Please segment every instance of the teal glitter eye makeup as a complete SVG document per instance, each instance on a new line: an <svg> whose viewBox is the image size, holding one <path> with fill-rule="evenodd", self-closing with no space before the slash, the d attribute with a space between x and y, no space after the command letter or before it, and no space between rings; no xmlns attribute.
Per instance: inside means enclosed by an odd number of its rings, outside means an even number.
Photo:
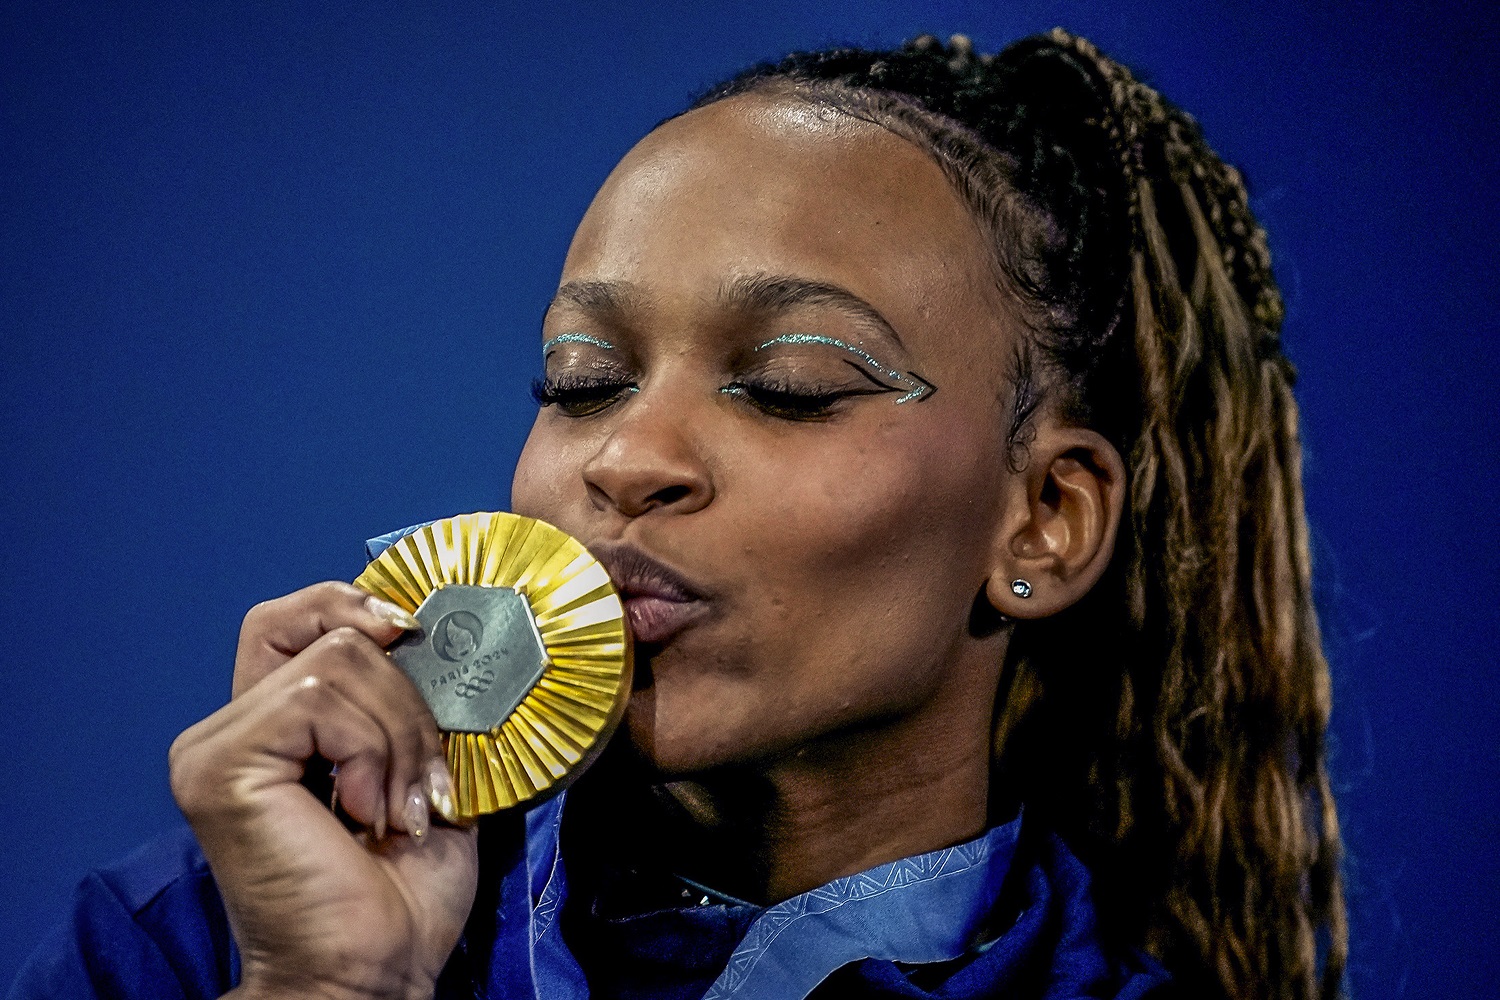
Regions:
<svg viewBox="0 0 1500 1000"><path fill-rule="evenodd" d="M860 362L859 370L882 386L885 391L905 393L895 400L897 405L929 398L936 392L936 386L912 371L903 372L883 363L863 349L839 339L824 335L800 333L788 333L771 339L753 349L757 352L780 344L797 345L809 344L833 347L849 353Z"/></svg>
<svg viewBox="0 0 1500 1000"><path fill-rule="evenodd" d="M531 395L542 408L554 406L563 414L574 417L590 415L605 409L616 402L640 391L630 375L613 362L599 361L592 365L570 366L559 372L545 375L532 381ZM586 333L570 331L548 339L541 347L544 361L556 347L570 343L591 345L605 351L614 351L616 346L606 340Z"/></svg>
<svg viewBox="0 0 1500 1000"><path fill-rule="evenodd" d="M614 350L614 345L607 341L591 335L579 332L567 332L549 339L542 346L542 352L544 357L557 346L568 343L582 343L591 345L604 350Z"/></svg>

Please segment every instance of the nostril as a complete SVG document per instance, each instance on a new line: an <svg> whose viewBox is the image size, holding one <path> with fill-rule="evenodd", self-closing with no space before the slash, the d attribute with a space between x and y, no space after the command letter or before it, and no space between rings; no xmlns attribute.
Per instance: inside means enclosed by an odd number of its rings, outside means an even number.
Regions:
<svg viewBox="0 0 1500 1000"><path fill-rule="evenodd" d="M647 420L653 411L642 409L637 416L615 428L598 452L587 461L581 471L591 504L599 511L614 510L630 518L655 510L686 515L710 503L714 492L711 476L698 451L683 432L683 427L669 420Z"/></svg>
<svg viewBox="0 0 1500 1000"><path fill-rule="evenodd" d="M687 485L678 484L663 488L654 492L649 499L652 506L669 506L684 499L690 494L691 490Z"/></svg>

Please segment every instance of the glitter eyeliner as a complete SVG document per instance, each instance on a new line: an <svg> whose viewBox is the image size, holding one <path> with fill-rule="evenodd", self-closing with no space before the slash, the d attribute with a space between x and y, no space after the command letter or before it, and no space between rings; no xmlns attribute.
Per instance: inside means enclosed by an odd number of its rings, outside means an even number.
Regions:
<svg viewBox="0 0 1500 1000"><path fill-rule="evenodd" d="M793 345L812 344L836 347L853 355L885 379L896 383L896 388L906 390L906 394L894 401L899 404L921 399L932 394L935 390L933 386L913 373L904 373L883 364L863 349L836 338L822 335L799 333L790 333L773 338L753 349L757 352L777 344L789 344Z"/></svg>
<svg viewBox="0 0 1500 1000"><path fill-rule="evenodd" d="M542 352L544 357L556 346L567 343L583 343L598 347L604 350L614 350L614 345L602 339L588 334L577 332L568 332L549 339L542 346Z"/></svg>

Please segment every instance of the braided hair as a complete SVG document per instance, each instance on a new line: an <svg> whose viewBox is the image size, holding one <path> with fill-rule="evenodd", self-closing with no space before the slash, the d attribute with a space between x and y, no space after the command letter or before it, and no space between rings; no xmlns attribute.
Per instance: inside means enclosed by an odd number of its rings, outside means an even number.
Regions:
<svg viewBox="0 0 1500 1000"><path fill-rule="evenodd" d="M966 37L921 37L892 52L839 47L753 67L704 94L694 108L748 92L805 101L878 124L929 151L986 230L1000 284L1029 329L1012 365L1008 462L1023 467L1031 421L1042 400L1109 439L1125 458L1129 477L1128 521L1106 575L1084 600L1056 617L1016 624L997 706L994 798L1040 814L1071 840L1097 871L1103 917L1117 939L1151 949L1196 994L1297 999L1339 996L1347 951L1337 816L1324 761L1331 688L1312 600L1292 367L1280 348L1283 309L1263 231L1250 212L1243 178L1208 147L1195 121L1086 41L1059 29L981 56Z"/></svg>

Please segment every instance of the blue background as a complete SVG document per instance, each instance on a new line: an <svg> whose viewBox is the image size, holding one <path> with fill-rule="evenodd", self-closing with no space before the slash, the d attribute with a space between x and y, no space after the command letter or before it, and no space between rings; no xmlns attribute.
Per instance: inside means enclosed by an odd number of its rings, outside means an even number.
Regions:
<svg viewBox="0 0 1500 1000"><path fill-rule="evenodd" d="M178 820L164 772L170 738L225 699L238 621L250 604L322 578L352 578L364 537L418 520L507 504L510 471L530 421L537 327L573 227L608 168L639 136L710 82L755 59L838 40L893 44L921 30L970 32L985 50L1060 22L1090 36L1199 117L1216 148L1247 171L1290 306L1285 338L1299 367L1317 576L1337 699L1332 760L1348 847L1354 990L1361 997L1479 997L1500 977L1496 667L1497 311L1497 35L1486 5L1086 4L858 2L524 8L24 3L0 11L0 476L0 604L5 846L0 856L0 984L64 908L78 876Z"/></svg>

